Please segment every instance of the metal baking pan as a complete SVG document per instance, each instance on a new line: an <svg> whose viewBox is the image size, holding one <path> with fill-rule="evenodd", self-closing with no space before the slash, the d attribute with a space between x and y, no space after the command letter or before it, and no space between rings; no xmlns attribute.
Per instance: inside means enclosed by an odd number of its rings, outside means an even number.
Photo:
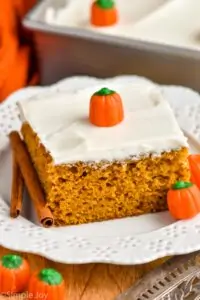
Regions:
<svg viewBox="0 0 200 300"><path fill-rule="evenodd" d="M59 9L64 4L65 0L44 0L39 2L23 21L25 28L32 31L34 37L36 52L39 64L41 80L41 85L46 85L51 84L65 77L76 75L88 75L102 78L114 76L122 74L135 74L146 77L161 84L182 85L200 91L200 51L192 51L174 47L135 40L115 37L92 32L88 30L73 28L53 26L49 25L44 22L44 14L47 7L52 6Z"/></svg>

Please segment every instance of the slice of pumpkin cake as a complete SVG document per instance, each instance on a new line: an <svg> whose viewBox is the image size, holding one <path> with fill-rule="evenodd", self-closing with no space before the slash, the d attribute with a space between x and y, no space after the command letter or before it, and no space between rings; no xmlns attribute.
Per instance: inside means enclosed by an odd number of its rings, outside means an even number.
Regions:
<svg viewBox="0 0 200 300"><path fill-rule="evenodd" d="M163 97L158 88L152 85L143 82L135 83L110 84L106 88L100 86L84 89L73 94L61 92L51 92L48 99L41 95L40 99L32 99L19 103L23 123L22 130L23 137L46 195L46 201L54 216L57 225L77 224L118 218L162 211L167 209L166 195L169 188L177 181L188 181L190 176L187 158L188 154L188 146L187 141L179 127L168 103Z"/></svg>

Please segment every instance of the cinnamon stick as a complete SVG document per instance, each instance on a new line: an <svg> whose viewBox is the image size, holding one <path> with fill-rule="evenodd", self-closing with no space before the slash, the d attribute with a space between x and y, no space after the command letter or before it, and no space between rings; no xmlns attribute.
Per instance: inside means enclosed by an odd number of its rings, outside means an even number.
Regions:
<svg viewBox="0 0 200 300"><path fill-rule="evenodd" d="M24 181L19 167L17 163L15 156L13 152L13 158L12 177L12 185L11 192L10 211L10 215L12 218L16 218L20 215L22 207L23 196L24 186Z"/></svg>
<svg viewBox="0 0 200 300"><path fill-rule="evenodd" d="M16 131L14 131L9 134L12 149L14 153L22 175L31 199L35 208L38 217L41 224L45 227L51 227L54 223L54 219L52 214L50 210L46 205L45 197L36 172L32 163L30 156L24 143L21 139L19 133Z"/></svg>

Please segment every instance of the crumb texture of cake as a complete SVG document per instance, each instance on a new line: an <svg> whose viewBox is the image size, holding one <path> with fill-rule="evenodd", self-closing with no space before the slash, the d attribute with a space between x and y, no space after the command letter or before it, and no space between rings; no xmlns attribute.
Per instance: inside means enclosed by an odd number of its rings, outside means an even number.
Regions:
<svg viewBox="0 0 200 300"><path fill-rule="evenodd" d="M54 216L57 225L66 225L79 224L138 215L166 210L167 206L166 195L171 185L180 180L189 181L190 175L188 161L188 144L176 121L171 108L158 89L152 84L124 84L120 86L111 86L111 90L117 90L124 102L125 116L124 121L114 127L100 128L89 123L88 119L88 110L90 98L100 87L94 87L82 90L74 94L51 94L49 99L34 99L20 104L21 118L23 119L22 134L46 195L47 204Z"/></svg>
<svg viewBox="0 0 200 300"><path fill-rule="evenodd" d="M127 160L110 164L104 163L100 163L93 166L85 163L78 163L71 165L54 165L51 157L40 142L38 138L29 125L25 123L22 129L23 135L34 164L46 194L47 202L55 217L56 223L59 225L78 224L138 215L166 210L167 206L166 198L167 192L173 183L179 180L188 181L190 176L187 160L188 154L187 147L176 151L166 152L159 157L148 157L138 160Z"/></svg>

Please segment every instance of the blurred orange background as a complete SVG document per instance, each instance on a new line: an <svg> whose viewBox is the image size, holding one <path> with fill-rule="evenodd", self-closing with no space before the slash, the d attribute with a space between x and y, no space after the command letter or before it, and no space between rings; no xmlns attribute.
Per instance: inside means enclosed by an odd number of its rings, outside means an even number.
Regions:
<svg viewBox="0 0 200 300"><path fill-rule="evenodd" d="M3 1L0 1L0 102L4 101L8 95L16 90L29 85L35 85L38 81L36 62L34 58L33 51L31 44L31 34L27 32L22 28L21 21L26 13L27 13L36 2L38 0L7 0Z"/></svg>

